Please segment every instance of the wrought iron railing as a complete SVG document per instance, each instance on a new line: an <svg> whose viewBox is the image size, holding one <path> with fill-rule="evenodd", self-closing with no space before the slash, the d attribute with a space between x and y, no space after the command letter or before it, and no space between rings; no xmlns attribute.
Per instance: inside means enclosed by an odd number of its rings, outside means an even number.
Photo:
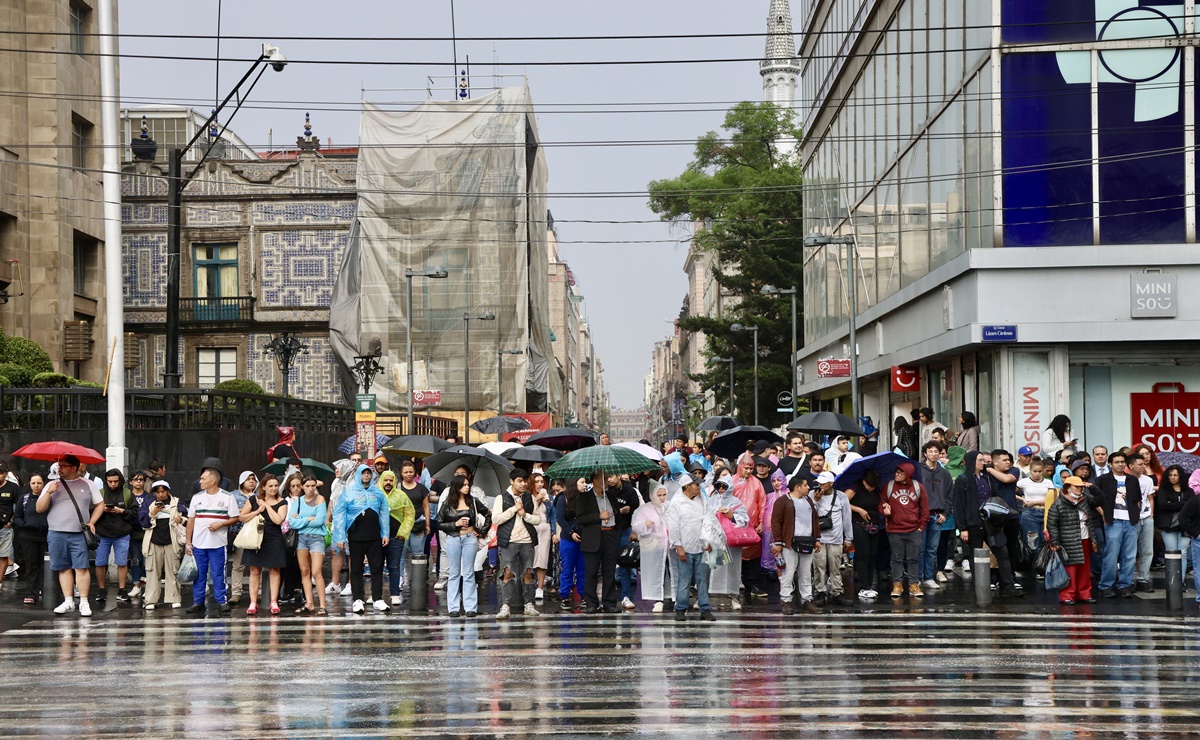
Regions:
<svg viewBox="0 0 1200 740"><path fill-rule="evenodd" d="M180 299L180 321L187 323L249 321L253 320L253 307L255 299L251 296L239 297L197 297Z"/></svg>

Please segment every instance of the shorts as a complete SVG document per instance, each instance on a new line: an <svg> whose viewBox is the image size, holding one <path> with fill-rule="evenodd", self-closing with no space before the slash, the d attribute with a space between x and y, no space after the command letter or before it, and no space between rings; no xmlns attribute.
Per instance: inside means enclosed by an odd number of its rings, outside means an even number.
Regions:
<svg viewBox="0 0 1200 740"><path fill-rule="evenodd" d="M107 567L109 563L111 550L115 564L119 567L127 566L130 543L130 534L118 538L101 537L95 555L95 563L100 567Z"/></svg>
<svg viewBox="0 0 1200 740"><path fill-rule="evenodd" d="M13 541L14 535L13 529L10 527L0 529L0 559L12 559L14 555Z"/></svg>
<svg viewBox="0 0 1200 740"><path fill-rule="evenodd" d="M303 533L299 533L297 540L297 551L306 550L312 553L319 553L324 554L326 551L325 534Z"/></svg>
<svg viewBox="0 0 1200 740"><path fill-rule="evenodd" d="M89 552L85 538L82 532L63 532L50 530L48 534L48 551L50 558L51 570L58 571L73 569L86 571L89 567Z"/></svg>

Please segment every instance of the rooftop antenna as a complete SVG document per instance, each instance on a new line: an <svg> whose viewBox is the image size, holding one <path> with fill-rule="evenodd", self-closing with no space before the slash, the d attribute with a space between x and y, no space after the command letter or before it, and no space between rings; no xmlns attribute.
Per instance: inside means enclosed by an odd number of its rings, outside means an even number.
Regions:
<svg viewBox="0 0 1200 740"><path fill-rule="evenodd" d="M457 75L459 71L457 61L457 43L456 30L455 9L454 0L451 0L450 4L451 10L452 36L453 69L453 73ZM452 91L452 99L456 99L457 94Z"/></svg>
<svg viewBox="0 0 1200 740"><path fill-rule="evenodd" d="M493 89L500 89L500 77L498 55L496 44L494 42L493 47Z"/></svg>

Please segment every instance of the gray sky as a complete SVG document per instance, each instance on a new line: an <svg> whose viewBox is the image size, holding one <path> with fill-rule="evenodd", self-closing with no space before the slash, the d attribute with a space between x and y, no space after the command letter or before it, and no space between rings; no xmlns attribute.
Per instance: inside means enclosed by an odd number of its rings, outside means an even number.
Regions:
<svg viewBox="0 0 1200 740"><path fill-rule="evenodd" d="M538 61L757 58L763 54L763 38L520 42L459 41L459 64L470 54L474 83L490 86L494 46L502 74L528 74L542 141L685 141L684 145L547 147L551 193L643 191L650 180L677 176L690 159L695 137L718 127L731 101L762 99L757 63L593 66L519 66L513 63ZM441 66L291 65L281 75L268 71L230 127L251 145L265 149L269 128L280 146L302 133L304 111L312 111L315 133L339 146L357 143L361 88L425 88L427 76L452 74L452 50L449 42L285 41L281 36L405 37L450 37L450 2L419 3L373 0L333 3L304 0L282 3L243 0L223 3L221 35L255 39L222 41L221 57L253 59L259 53L259 40L275 41L290 59L439 62ZM644 198L551 198L549 205L559 225L562 252L580 282L614 406L640 407L653 342L667 335L688 287L682 268L686 247L664 243L621 245L570 242L680 239L686 232L663 223L583 224L573 220L653 221ZM530 0L514 3L456 0L458 37L606 35L765 32L768 0L655 0L648 2L571 3ZM215 92L214 62L125 59L120 69L123 106L170 101L208 110ZM215 35L217 0L203 0L167 10L161 1L120 0L119 29L126 34ZM214 40L125 39L122 53L214 58ZM687 112L634 113L612 103L694 103ZM220 94L226 94L250 64L227 62L221 67ZM367 93L368 99L400 99L396 93ZM346 110L322 111L323 102Z"/></svg>

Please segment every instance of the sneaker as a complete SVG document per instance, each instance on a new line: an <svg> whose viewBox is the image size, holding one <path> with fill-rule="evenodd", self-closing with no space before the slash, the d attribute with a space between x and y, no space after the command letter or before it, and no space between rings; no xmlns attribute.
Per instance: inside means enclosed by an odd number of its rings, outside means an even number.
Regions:
<svg viewBox="0 0 1200 740"><path fill-rule="evenodd" d="M365 606L363 600L355 600L352 605L352 612L358 614L363 614L365 610Z"/></svg>
<svg viewBox="0 0 1200 740"><path fill-rule="evenodd" d="M920 584L925 590L938 590L942 587L933 579L930 579L925 581Z"/></svg>
<svg viewBox="0 0 1200 740"><path fill-rule="evenodd" d="M438 579L434 585L434 590L445 590L447 586L447 579Z"/></svg>
<svg viewBox="0 0 1200 740"><path fill-rule="evenodd" d="M337 584L331 583L326 586L325 593L328 594L337 594L340 590L340 586Z"/></svg>
<svg viewBox="0 0 1200 740"><path fill-rule="evenodd" d="M98 590L95 596L95 600L101 603L106 602L107 598L107 588L103 588Z"/></svg>
<svg viewBox="0 0 1200 740"><path fill-rule="evenodd" d="M91 616L92 612L90 605L87 599L80 599L78 606L78 613L82 616Z"/></svg>
<svg viewBox="0 0 1200 740"><path fill-rule="evenodd" d="M399 595L392 595L391 598L391 606L400 606L402 603L402 597Z"/></svg>
<svg viewBox="0 0 1200 740"><path fill-rule="evenodd" d="M205 605L202 603L198 604L194 604L186 609L186 613L192 614L196 613L200 613L205 611Z"/></svg>
<svg viewBox="0 0 1200 740"><path fill-rule="evenodd" d="M133 598L142 595L143 591L142 586L135 584L132 589L128 590L128 597Z"/></svg>
<svg viewBox="0 0 1200 740"><path fill-rule="evenodd" d="M156 609L156 605L151 603L148 603L144 605L144 609L148 611L152 611Z"/></svg>
<svg viewBox="0 0 1200 740"><path fill-rule="evenodd" d="M570 599L562 599L559 603L559 607L561 611L566 612L571 612L575 609Z"/></svg>
<svg viewBox="0 0 1200 740"><path fill-rule="evenodd" d="M343 589L341 590L340 595L344 597L351 596L352 594L352 590L350 584L347 583Z"/></svg>
<svg viewBox="0 0 1200 740"><path fill-rule="evenodd" d="M664 605L662 601L657 601L652 608L652 613L662 613Z"/></svg>
<svg viewBox="0 0 1200 740"><path fill-rule="evenodd" d="M73 600L68 599L63 602L57 607L53 611L54 614L65 614L74 610L75 608L75 604Z"/></svg>
<svg viewBox="0 0 1200 740"><path fill-rule="evenodd" d="M948 579L944 572L939 571L935 575L935 579L938 584L940 584L948 582Z"/></svg>
<svg viewBox="0 0 1200 740"><path fill-rule="evenodd" d="M709 621L716 622L715 615L711 611L701 611L701 621Z"/></svg>
<svg viewBox="0 0 1200 740"><path fill-rule="evenodd" d="M535 617L540 616L540 612L536 610L533 604L526 604L524 608L524 616L529 617Z"/></svg>
<svg viewBox="0 0 1200 740"><path fill-rule="evenodd" d="M998 582L993 582L989 584L992 591L998 591L1000 586Z"/></svg>
<svg viewBox="0 0 1200 740"><path fill-rule="evenodd" d="M627 597L622 599L621 606L623 610L632 611L636 609L635 604Z"/></svg>
<svg viewBox="0 0 1200 740"><path fill-rule="evenodd" d="M10 563L7 567L4 573L4 577L8 577L18 572L20 566L16 563Z"/></svg>
<svg viewBox="0 0 1200 740"><path fill-rule="evenodd" d="M1022 584L1018 582L1014 582L1013 587L1014 590L1021 591L1023 590L1023 586Z"/></svg>
<svg viewBox="0 0 1200 740"><path fill-rule="evenodd" d="M686 612L683 610L675 610L674 615L675 621L680 622L686 622ZM1197 601L1200 601L1200 597L1198 597Z"/></svg>
<svg viewBox="0 0 1200 740"><path fill-rule="evenodd" d="M131 601L131 597L126 589L120 589L115 600L119 603L128 603Z"/></svg>
<svg viewBox="0 0 1200 740"><path fill-rule="evenodd" d="M740 599L736 596L731 598L731 610L736 611L741 611L743 607Z"/></svg>
<svg viewBox="0 0 1200 740"><path fill-rule="evenodd" d="M961 566L962 570L970 573L973 569L972 561L968 558L964 558L961 562Z"/></svg>
<svg viewBox="0 0 1200 740"><path fill-rule="evenodd" d="M868 598L873 599L877 599L879 595L878 591L874 589L867 589Z"/></svg>
<svg viewBox="0 0 1200 740"><path fill-rule="evenodd" d="M496 618L499 621L501 621L509 619L511 612L510 608L508 604L504 604L497 613Z"/></svg>
<svg viewBox="0 0 1200 740"><path fill-rule="evenodd" d="M178 609L182 607L182 603L176 602L171 604L171 608L174 609Z"/></svg>
<svg viewBox="0 0 1200 740"><path fill-rule="evenodd" d="M896 599L900 598L903 592L903 586L901 582L897 581L898 582L894 582L890 595L891 598Z"/></svg>
<svg viewBox="0 0 1200 740"><path fill-rule="evenodd" d="M909 594L914 597L920 598L924 596L920 583L911 583L908 590Z"/></svg>
<svg viewBox="0 0 1200 740"><path fill-rule="evenodd" d="M542 588L537 588L535 591L535 601L544 601L544 592ZM628 601L628 599L625 600Z"/></svg>
<svg viewBox="0 0 1200 740"><path fill-rule="evenodd" d="M858 592L858 596L859 600L864 601L873 600L871 599L877 598L877 594L869 589L863 589Z"/></svg>
<svg viewBox="0 0 1200 740"><path fill-rule="evenodd" d="M374 602L373 606L375 610L381 612L390 610L390 606L383 600L381 599Z"/></svg>
<svg viewBox="0 0 1200 740"><path fill-rule="evenodd" d="M943 571L950 572L954 570L955 564L953 559L949 559L946 561Z"/></svg>

